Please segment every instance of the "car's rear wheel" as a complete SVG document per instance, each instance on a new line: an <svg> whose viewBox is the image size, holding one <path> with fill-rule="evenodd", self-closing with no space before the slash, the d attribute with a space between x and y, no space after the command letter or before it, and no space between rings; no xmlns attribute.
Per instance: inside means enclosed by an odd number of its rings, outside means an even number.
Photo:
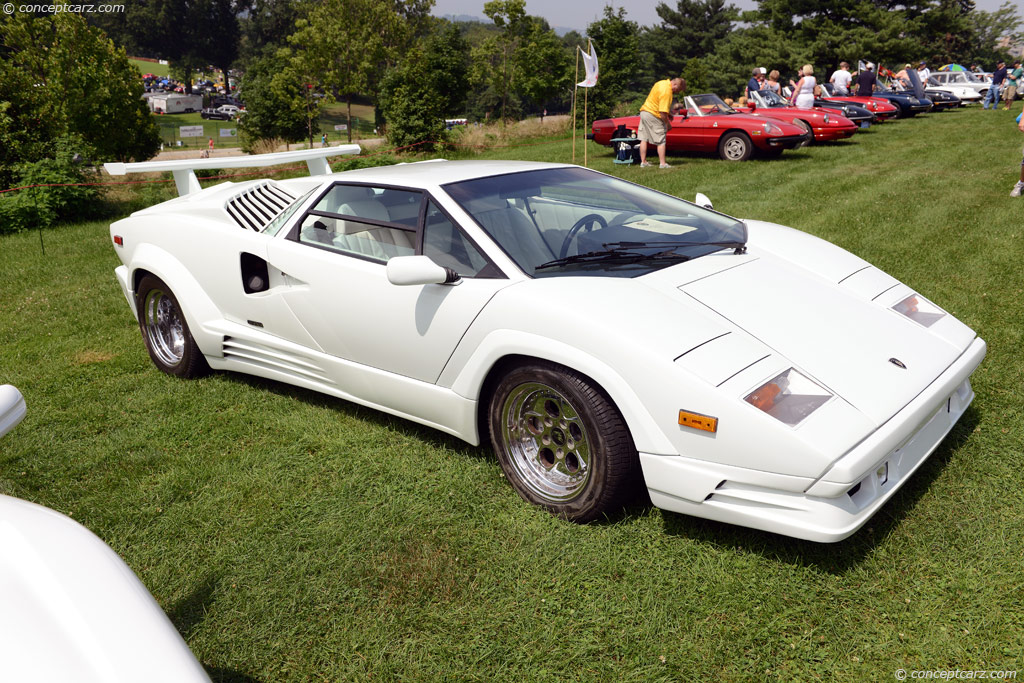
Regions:
<svg viewBox="0 0 1024 683"><path fill-rule="evenodd" d="M745 133L737 131L733 131L724 135L721 139L718 146L718 151L721 159L728 161L746 161L751 157L753 150L753 146L751 140Z"/></svg>
<svg viewBox="0 0 1024 683"><path fill-rule="evenodd" d="M511 484L524 499L561 517L580 523L588 522L619 509L636 488L639 460L631 436L623 418L607 396L587 378L567 368L553 364L538 362L515 367L500 380L492 394L489 406L489 425L492 444L500 464Z"/></svg>
<svg viewBox="0 0 1024 683"><path fill-rule="evenodd" d="M177 300L173 293L161 279L147 274L141 279L136 296L136 301L141 333L152 361L162 372L185 378L197 377L208 371L209 367L193 337Z"/></svg>

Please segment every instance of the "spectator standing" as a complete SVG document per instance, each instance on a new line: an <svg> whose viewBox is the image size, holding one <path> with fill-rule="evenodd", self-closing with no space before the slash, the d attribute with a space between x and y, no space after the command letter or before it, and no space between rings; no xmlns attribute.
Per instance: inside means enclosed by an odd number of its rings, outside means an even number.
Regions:
<svg viewBox="0 0 1024 683"><path fill-rule="evenodd" d="M763 76L759 67L752 70L752 75L748 82L744 96L749 100L751 96L751 93L761 89L761 80Z"/></svg>
<svg viewBox="0 0 1024 683"><path fill-rule="evenodd" d="M781 95L781 86L778 80L780 75L778 70L772 70L768 75L767 80L764 84L764 89L768 90Z"/></svg>
<svg viewBox="0 0 1024 683"><path fill-rule="evenodd" d="M641 167L651 166L646 160L648 144L656 144L661 168L669 168L665 158L667 133L671 126L671 113L673 95L684 90L686 84L684 79L678 77L670 79L666 79L655 83L640 111L640 122L637 133L640 142L639 149L640 153Z"/></svg>
<svg viewBox="0 0 1024 683"><path fill-rule="evenodd" d="M905 64L904 68L896 74L896 78L902 88L905 89L910 87L910 80L908 75L908 71L912 70L912 65L908 63L909 64Z"/></svg>
<svg viewBox="0 0 1024 683"><path fill-rule="evenodd" d="M1003 61L999 61L995 73L993 71L992 82L983 104L983 109L989 109L989 104L991 101L993 110L997 109L1000 96L1000 88L1007 75L1007 70Z"/></svg>
<svg viewBox="0 0 1024 683"><path fill-rule="evenodd" d="M211 153L213 151L215 146L214 141L214 140L211 136L209 139L208 145L208 149Z"/></svg>
<svg viewBox="0 0 1024 683"><path fill-rule="evenodd" d="M858 89L857 96L864 97L871 97L874 91L874 87L877 79L873 69L874 69L873 63L868 62L863 70L858 73L857 80Z"/></svg>
<svg viewBox="0 0 1024 683"><path fill-rule="evenodd" d="M1021 66L1021 62L1019 60L1014 63L1014 68L1008 72L1007 79L1007 86L1004 95L1006 102L1005 109L1009 111L1012 107L1016 94L1021 88L1021 81L1024 76L1024 70Z"/></svg>
<svg viewBox="0 0 1024 683"><path fill-rule="evenodd" d="M838 69L830 76L830 82L835 86L835 94L841 96L847 96L849 93L849 87L852 81L852 76L849 71L849 64L845 61L841 61Z"/></svg>
<svg viewBox="0 0 1024 683"><path fill-rule="evenodd" d="M927 66L925 61L921 61L917 69L920 80L923 85L927 85L928 78L929 78L931 73Z"/></svg>
<svg viewBox="0 0 1024 683"><path fill-rule="evenodd" d="M1020 178L1011 191L1010 196L1013 197L1020 197L1024 188L1024 160L1022 158ZM1018 130L1024 133L1024 114L1017 116Z"/></svg>
<svg viewBox="0 0 1024 683"><path fill-rule="evenodd" d="M328 146L328 141L326 132L322 133L321 143L323 148L329 147Z"/></svg>
<svg viewBox="0 0 1024 683"><path fill-rule="evenodd" d="M814 101L815 97L814 92L816 81L813 75L813 67L809 64L805 64L801 69L802 76L798 82L794 85L793 102L798 108L809 109L813 108Z"/></svg>

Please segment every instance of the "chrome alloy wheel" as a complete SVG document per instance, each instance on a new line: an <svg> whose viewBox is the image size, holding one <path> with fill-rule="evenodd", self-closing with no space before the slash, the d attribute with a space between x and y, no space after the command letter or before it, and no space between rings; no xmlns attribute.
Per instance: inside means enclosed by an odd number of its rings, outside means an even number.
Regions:
<svg viewBox="0 0 1024 683"><path fill-rule="evenodd" d="M724 146L724 153L728 158L730 160L742 160L747 153L747 144L741 137L734 137L729 139Z"/></svg>
<svg viewBox="0 0 1024 683"><path fill-rule="evenodd" d="M502 408L501 422L510 463L523 483L537 495L551 502L563 502L573 499L584 489L591 474L591 448L584 422L577 411L564 396L543 383L525 383L515 388L507 398Z"/></svg>
<svg viewBox="0 0 1024 683"><path fill-rule="evenodd" d="M184 357L185 345L185 332L182 316L174 300L166 292L156 289L151 289L145 299L142 313L144 320L144 329L151 349L161 362L170 367L178 365Z"/></svg>

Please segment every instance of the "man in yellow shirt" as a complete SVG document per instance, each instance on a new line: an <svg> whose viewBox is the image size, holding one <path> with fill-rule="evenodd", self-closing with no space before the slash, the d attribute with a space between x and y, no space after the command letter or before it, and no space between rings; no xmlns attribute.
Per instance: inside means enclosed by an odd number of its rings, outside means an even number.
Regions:
<svg viewBox="0 0 1024 683"><path fill-rule="evenodd" d="M667 132L671 127L671 110L673 95L685 89L686 84L684 79L677 77L660 81L655 84L640 111L640 122L637 134L640 141L640 151L641 167L647 167L651 165L646 161L648 143L655 144L657 148L661 168L668 168L666 161L666 138Z"/></svg>

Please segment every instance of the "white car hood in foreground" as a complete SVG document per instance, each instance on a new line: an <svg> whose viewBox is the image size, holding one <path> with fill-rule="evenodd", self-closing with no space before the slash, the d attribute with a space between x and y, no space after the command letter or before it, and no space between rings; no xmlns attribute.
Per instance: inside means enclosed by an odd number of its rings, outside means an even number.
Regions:
<svg viewBox="0 0 1024 683"><path fill-rule="evenodd" d="M64 515L23 500L0 495L0 594L3 604L0 614L0 681L41 682L61 681L123 683L142 681L176 683L209 682L207 675L153 598L122 560L94 534Z"/></svg>
<svg viewBox="0 0 1024 683"><path fill-rule="evenodd" d="M733 267L679 286L680 291L702 303L779 354L789 359L795 366L862 413L878 427L906 405L959 357L975 335L948 315L944 317L958 329L926 328L883 304L885 292L900 299L912 292L895 281L872 302L871 297L811 272L784 259L756 252ZM872 268L878 279L888 277ZM902 368L889 359L897 359L907 367Z"/></svg>

